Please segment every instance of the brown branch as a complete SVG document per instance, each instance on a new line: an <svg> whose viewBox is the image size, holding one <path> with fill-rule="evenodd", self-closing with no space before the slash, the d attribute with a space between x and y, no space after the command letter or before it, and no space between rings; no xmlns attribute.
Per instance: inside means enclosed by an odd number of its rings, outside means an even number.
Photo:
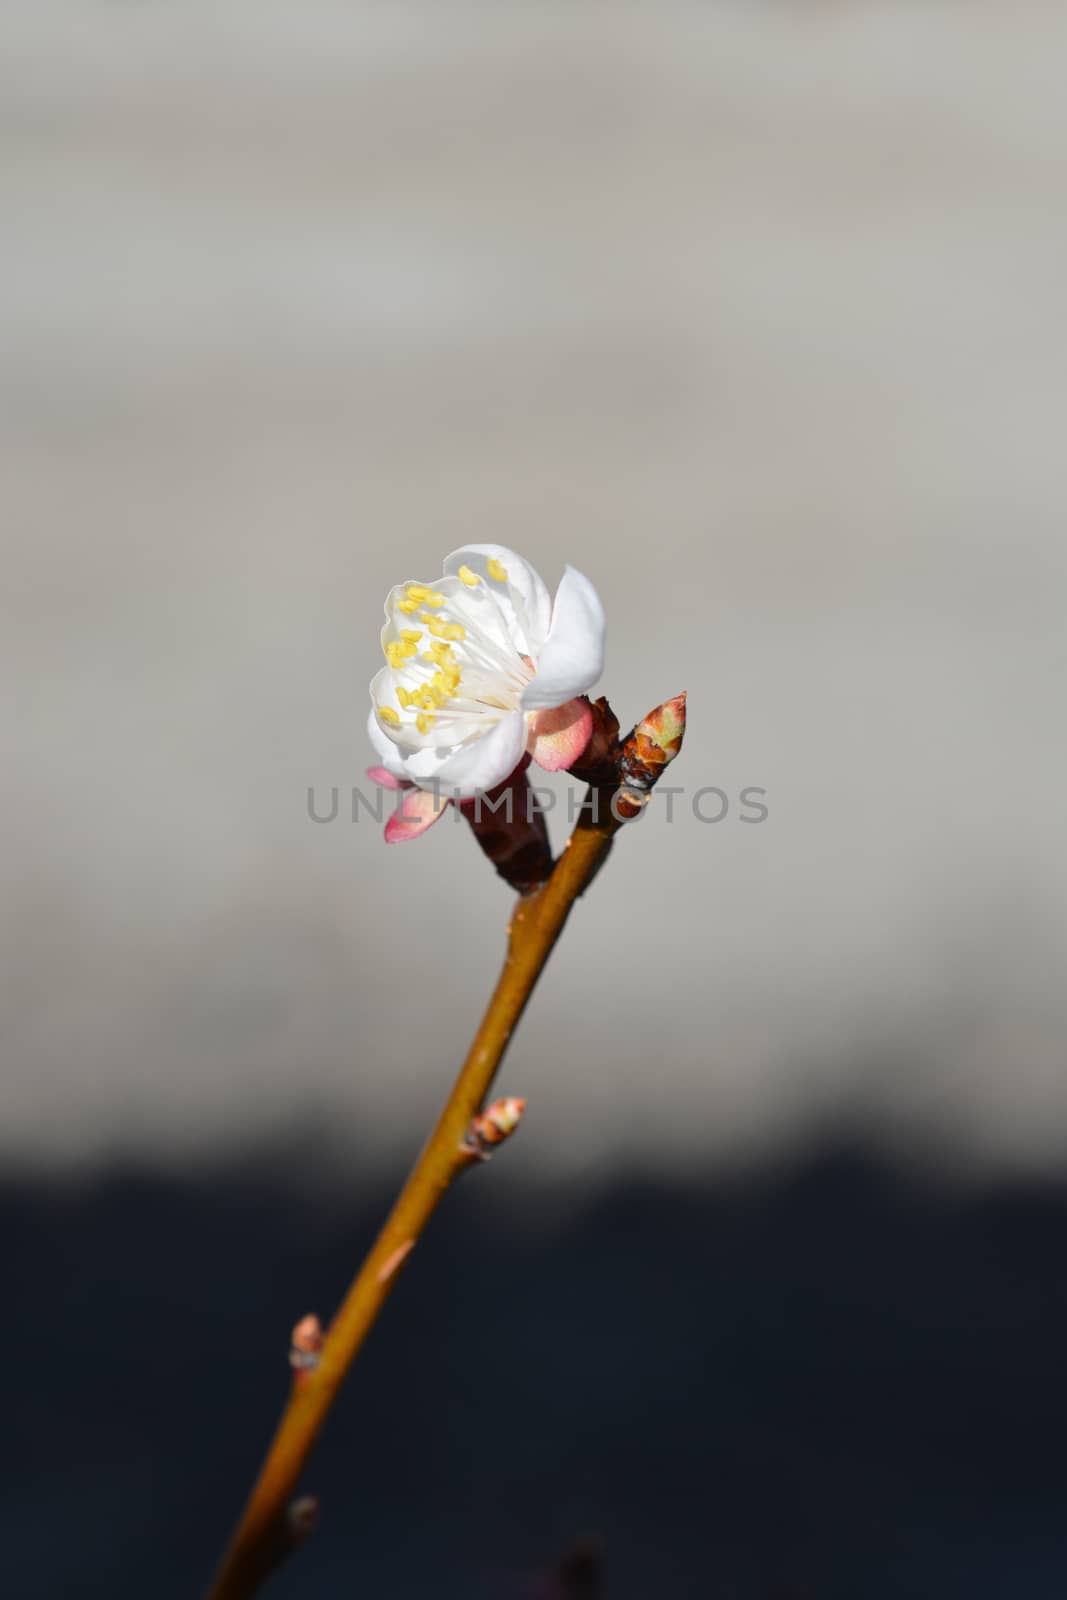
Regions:
<svg viewBox="0 0 1067 1600"><path fill-rule="evenodd" d="M590 787L575 830L546 883L517 901L510 921L504 966L467 1057L437 1123L325 1337L317 1365L299 1373L240 1522L208 1593L207 1600L244 1600L255 1593L296 1542L287 1520L289 1503L303 1467L343 1381L428 1222L457 1174L470 1164L461 1147L469 1125L487 1095L511 1037L577 897L583 892L608 854L615 832L634 811L627 803L630 787ZM634 782L624 760L637 731L622 747L617 746L616 786L621 772ZM672 750L663 752L663 766L677 752L680 732Z"/></svg>

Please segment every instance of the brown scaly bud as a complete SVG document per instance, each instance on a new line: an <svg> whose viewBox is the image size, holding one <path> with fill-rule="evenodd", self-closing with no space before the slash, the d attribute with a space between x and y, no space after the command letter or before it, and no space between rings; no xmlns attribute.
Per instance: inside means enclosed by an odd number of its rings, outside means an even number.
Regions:
<svg viewBox="0 0 1067 1600"><path fill-rule="evenodd" d="M623 743L618 763L620 789L616 804L618 814L624 819L634 817L647 802L651 791L666 767L679 753L684 735L686 720L686 696L684 692L655 709L642 720Z"/></svg>
<svg viewBox="0 0 1067 1600"><path fill-rule="evenodd" d="M292 1331L289 1357L290 1365L298 1372L313 1370L318 1364L324 1340L323 1330L319 1318L313 1314L308 1314L296 1323Z"/></svg>
<svg viewBox="0 0 1067 1600"><path fill-rule="evenodd" d="M524 1098L508 1097L494 1102L482 1112L473 1117L460 1146L460 1154L468 1162L488 1160L495 1149L517 1130L527 1104Z"/></svg>
<svg viewBox="0 0 1067 1600"><path fill-rule="evenodd" d="M593 716L592 731L580 758L569 769L579 780L596 787L613 785L616 779L620 753L618 720L605 697L601 696L591 706Z"/></svg>

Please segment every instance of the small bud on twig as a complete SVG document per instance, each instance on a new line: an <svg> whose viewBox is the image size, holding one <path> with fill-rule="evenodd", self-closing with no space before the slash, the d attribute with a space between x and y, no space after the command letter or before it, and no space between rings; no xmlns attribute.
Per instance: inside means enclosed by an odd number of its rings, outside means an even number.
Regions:
<svg viewBox="0 0 1067 1600"><path fill-rule="evenodd" d="M255 1587L271 1574L284 1565L289 1558L308 1538L317 1526L320 1506L317 1497L308 1495L292 1500L283 1510L279 1510L264 1532L262 1545L258 1551L255 1571Z"/></svg>
<svg viewBox="0 0 1067 1600"><path fill-rule="evenodd" d="M619 776L623 787L646 795L662 775L664 768L679 754L686 726L686 696L685 691L647 714L623 743L619 763Z"/></svg>
<svg viewBox="0 0 1067 1600"><path fill-rule="evenodd" d="M320 1503L317 1497L309 1495L298 1498L291 1502L286 1512L286 1529L291 1547L299 1545L312 1533L318 1524L320 1509Z"/></svg>
<svg viewBox="0 0 1067 1600"><path fill-rule="evenodd" d="M488 1160L496 1147L505 1141L518 1127L527 1104L524 1098L508 1097L494 1102L487 1108L472 1119L460 1147L460 1154L469 1161Z"/></svg>
<svg viewBox="0 0 1067 1600"><path fill-rule="evenodd" d="M296 1323L292 1331L289 1358L290 1365L299 1372L314 1369L318 1364L324 1340L323 1330L319 1318L313 1314L308 1314Z"/></svg>

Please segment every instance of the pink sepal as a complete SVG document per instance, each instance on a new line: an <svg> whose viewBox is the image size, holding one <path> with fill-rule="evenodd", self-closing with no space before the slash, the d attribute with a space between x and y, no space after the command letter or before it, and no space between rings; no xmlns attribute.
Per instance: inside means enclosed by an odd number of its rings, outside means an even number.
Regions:
<svg viewBox="0 0 1067 1600"><path fill-rule="evenodd" d="M430 792L415 788L406 788L398 809L386 822L384 836L386 843L405 842L418 837L437 821L450 804L447 798L436 797Z"/></svg>
<svg viewBox="0 0 1067 1600"><path fill-rule="evenodd" d="M377 786L394 791L409 786L406 781L401 779L380 765L366 769L367 775Z"/></svg>
<svg viewBox="0 0 1067 1600"><path fill-rule="evenodd" d="M592 709L586 696L579 696L558 707L538 710L529 715L529 736L527 748L534 761L546 771L566 770L581 757L590 739L593 725Z"/></svg>

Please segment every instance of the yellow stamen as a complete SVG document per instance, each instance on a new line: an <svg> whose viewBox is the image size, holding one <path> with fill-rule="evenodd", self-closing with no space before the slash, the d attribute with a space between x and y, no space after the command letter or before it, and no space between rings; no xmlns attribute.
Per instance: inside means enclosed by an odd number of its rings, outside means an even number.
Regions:
<svg viewBox="0 0 1067 1600"><path fill-rule="evenodd" d="M425 713L419 713L416 718L416 724L418 731L422 734L428 733L433 724L435 719L433 715Z"/></svg>
<svg viewBox="0 0 1067 1600"><path fill-rule="evenodd" d="M417 584L410 584L406 587L405 594L407 601L416 602L425 602L432 591L428 587Z"/></svg>
<svg viewBox="0 0 1067 1600"><path fill-rule="evenodd" d="M458 575L462 582L469 587L473 587L477 585L480 580L479 575L473 571L470 567L465 564L458 569Z"/></svg>
<svg viewBox="0 0 1067 1600"><path fill-rule="evenodd" d="M381 720L393 726L398 726L400 722L399 714L393 709L387 706L377 706L377 714Z"/></svg>
<svg viewBox="0 0 1067 1600"><path fill-rule="evenodd" d="M416 611L419 601L407 599L397 602L397 609L405 613L410 614Z"/></svg>
<svg viewBox="0 0 1067 1600"><path fill-rule="evenodd" d="M490 557L487 561L487 570L490 577L499 582L503 582L507 581L507 574L506 570L499 561L495 558Z"/></svg>
<svg viewBox="0 0 1067 1600"><path fill-rule="evenodd" d="M463 625L456 623L447 623L444 629L444 636L445 640L460 641L466 640L466 631Z"/></svg>
<svg viewBox="0 0 1067 1600"><path fill-rule="evenodd" d="M412 642L407 640L394 640L386 642L384 649L387 661L394 668L400 668L405 660L412 659L417 653L416 645Z"/></svg>
<svg viewBox="0 0 1067 1600"><path fill-rule="evenodd" d="M413 698L407 689L401 685L397 685L396 692L398 701L402 709L408 709Z"/></svg>
<svg viewBox="0 0 1067 1600"><path fill-rule="evenodd" d="M421 631L411 628L402 628L400 631L400 636L404 641L416 643L421 639L422 635Z"/></svg>
<svg viewBox="0 0 1067 1600"><path fill-rule="evenodd" d="M427 591L419 597L428 605L434 607L439 607L445 603L445 596L439 593Z"/></svg>

